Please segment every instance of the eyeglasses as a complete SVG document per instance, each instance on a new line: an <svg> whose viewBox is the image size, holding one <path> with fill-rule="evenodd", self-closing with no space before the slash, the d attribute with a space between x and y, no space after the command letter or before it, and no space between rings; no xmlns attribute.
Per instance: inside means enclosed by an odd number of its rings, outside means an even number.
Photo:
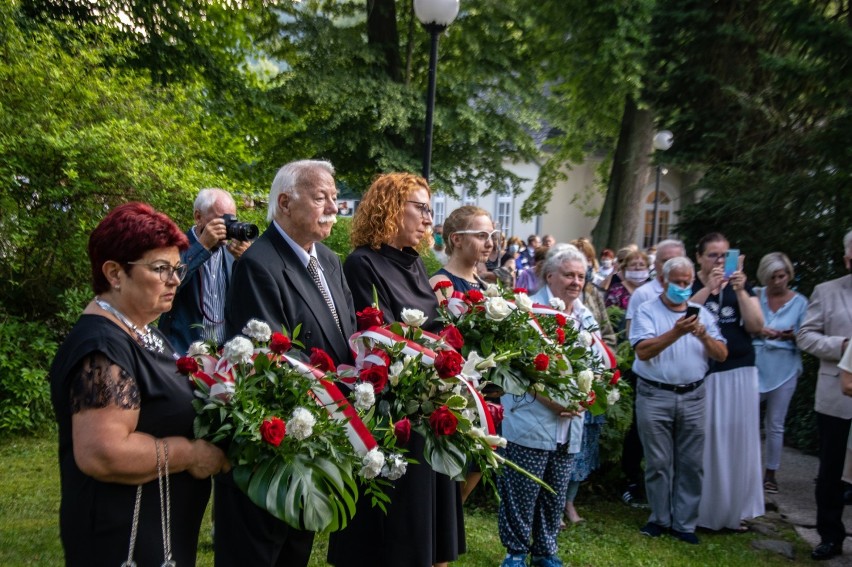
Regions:
<svg viewBox="0 0 852 567"><path fill-rule="evenodd" d="M433 211L430 207L429 204L411 200L407 200L406 202L414 204L420 212L422 218L433 217Z"/></svg>
<svg viewBox="0 0 852 567"><path fill-rule="evenodd" d="M715 261L725 256L725 253L708 253L703 255L705 256L705 257L711 260Z"/></svg>
<svg viewBox="0 0 852 567"><path fill-rule="evenodd" d="M466 230L460 230L453 233L454 234L470 234L476 236L474 237L483 242L496 237L501 234L501 230L495 230L490 232L486 231Z"/></svg>
<svg viewBox="0 0 852 567"><path fill-rule="evenodd" d="M150 263L140 262L127 262L127 264L134 265L142 265L147 267L151 271L158 274L161 281L167 284L175 274L180 282L183 280L188 270L188 266L185 264L180 264L173 266L166 263Z"/></svg>

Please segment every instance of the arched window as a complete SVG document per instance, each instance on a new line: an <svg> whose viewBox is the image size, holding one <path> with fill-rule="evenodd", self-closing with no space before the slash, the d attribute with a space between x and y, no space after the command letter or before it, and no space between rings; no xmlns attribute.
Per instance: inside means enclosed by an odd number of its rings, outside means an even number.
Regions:
<svg viewBox="0 0 852 567"><path fill-rule="evenodd" d="M657 242L671 237L671 227L673 210L672 199L666 191L662 190L659 191L659 197L657 205L656 232L655 242L652 242L652 235L654 232L654 224L655 192L652 188L645 200L644 205L643 240L643 248L646 249Z"/></svg>

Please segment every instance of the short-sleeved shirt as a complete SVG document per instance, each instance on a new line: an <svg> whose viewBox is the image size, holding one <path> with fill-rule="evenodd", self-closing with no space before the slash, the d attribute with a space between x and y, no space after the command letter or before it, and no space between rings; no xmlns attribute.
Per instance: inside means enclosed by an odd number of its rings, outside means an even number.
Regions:
<svg viewBox="0 0 852 567"><path fill-rule="evenodd" d="M640 306L646 302L658 297L663 293L664 289L659 280L655 278L636 289L630 297L625 316L625 320L632 320Z"/></svg>
<svg viewBox="0 0 852 567"><path fill-rule="evenodd" d="M663 383L679 385L692 383L703 378L709 369L709 361L705 347L699 339L690 333L682 336L656 356L646 361L636 358L633 365L633 370L638 376ZM637 311L631 325L629 337L630 342L634 347L643 340L656 338L674 327L677 321L685 316L685 312L672 310L659 298L645 302ZM699 320L705 327L708 334L715 339L725 342L714 317L706 308L700 306ZM689 305L698 306L690 301Z"/></svg>
<svg viewBox="0 0 852 567"><path fill-rule="evenodd" d="M755 354L751 334L746 331L743 323L742 314L736 292L731 285L726 285L719 294L709 294L704 306L715 316L720 329L727 342L728 350L728 356L724 362L712 361L711 366L711 372L718 372L756 365ZM693 286L693 294L698 292L706 286L696 277ZM746 284L745 289L750 297L755 297L755 293L751 285Z"/></svg>

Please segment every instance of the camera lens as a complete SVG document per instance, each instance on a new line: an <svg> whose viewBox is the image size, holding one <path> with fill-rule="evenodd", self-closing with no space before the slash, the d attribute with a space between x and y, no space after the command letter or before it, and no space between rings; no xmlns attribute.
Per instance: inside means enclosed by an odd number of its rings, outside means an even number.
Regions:
<svg viewBox="0 0 852 567"><path fill-rule="evenodd" d="M258 236L259 232L258 226L250 223L239 222L234 215L228 214L222 216L226 226L226 238L244 241L252 240Z"/></svg>

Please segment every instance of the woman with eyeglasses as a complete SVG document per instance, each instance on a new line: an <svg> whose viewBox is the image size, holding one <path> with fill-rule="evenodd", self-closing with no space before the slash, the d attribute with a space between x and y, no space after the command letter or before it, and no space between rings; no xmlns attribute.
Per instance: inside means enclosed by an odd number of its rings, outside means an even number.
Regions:
<svg viewBox="0 0 852 567"><path fill-rule="evenodd" d="M752 335L762 332L764 322L759 302L743 271L744 256L740 256L738 268L727 277L723 270L729 243L725 235L715 232L701 238L697 247L698 270L693 286L692 302L704 305L716 317L721 332L727 343L728 355L724 362L711 362L705 383L706 401L706 420L703 463L702 496L697 525L712 530L730 529L736 531L748 531L745 521L763 515L764 509L760 448L759 413L759 385Z"/></svg>
<svg viewBox="0 0 852 567"><path fill-rule="evenodd" d="M495 246L492 235L496 232L489 214L486 210L473 206L463 206L450 213L444 224L445 250L449 258L448 263L431 277L430 283L433 288L440 282L449 281L453 286L446 289L448 297L455 291L464 293L472 289L482 289L486 284L477 274L477 265L485 262ZM439 302L445 298L442 291L435 292Z"/></svg>
<svg viewBox="0 0 852 567"><path fill-rule="evenodd" d="M354 250L346 259L343 268L357 312L372 304L374 287L386 322L402 321L402 309L419 309L429 318L423 328L436 332L443 326L437 319L438 303L419 253L431 247L432 212L430 207L431 189L422 177L406 173L389 173L378 176L365 194L354 215L351 234ZM447 476L433 472L423 456L425 438L413 432L405 448L417 462L409 465L405 475L393 483L386 515L365 498L359 499L357 512L347 528L330 535L328 562L338 567L424 567L456 560L465 550L464 524L459 485Z"/></svg>
<svg viewBox="0 0 852 567"><path fill-rule="evenodd" d="M60 533L67 565L118 565L128 559L132 526L136 523L134 561L140 565L161 565L165 558L158 477L168 486L166 508L171 511L165 527L171 539L171 558L179 565L195 565L199 530L210 492L210 476L230 468L224 453L213 444L193 438L193 393L187 378L177 372L175 361L179 357L163 334L149 325L170 308L186 267L180 264L180 251L188 247L188 239L167 216L142 203L129 203L113 209L90 235L88 247L95 295L58 350L50 372L51 396L58 423L61 488Z"/></svg>

